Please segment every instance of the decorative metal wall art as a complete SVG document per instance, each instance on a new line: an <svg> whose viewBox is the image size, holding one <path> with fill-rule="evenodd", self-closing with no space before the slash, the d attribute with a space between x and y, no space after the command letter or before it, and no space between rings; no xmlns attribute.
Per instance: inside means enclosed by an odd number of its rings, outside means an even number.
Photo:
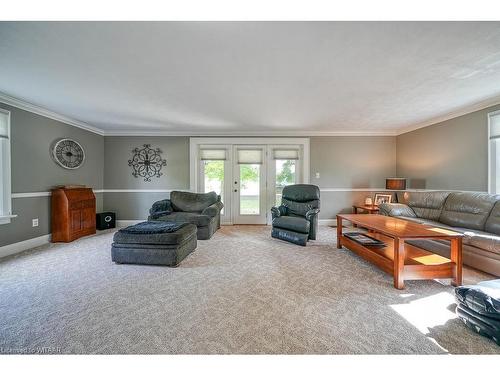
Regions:
<svg viewBox="0 0 500 375"><path fill-rule="evenodd" d="M150 182L152 177L156 177L158 178L164 174L161 171L162 167L167 165L166 160L161 158L162 151L158 148L153 149L150 144L144 144L142 149L137 147L132 151L133 155L132 159L128 161L129 166L131 166L133 170L132 175L137 178L142 176L146 182Z"/></svg>

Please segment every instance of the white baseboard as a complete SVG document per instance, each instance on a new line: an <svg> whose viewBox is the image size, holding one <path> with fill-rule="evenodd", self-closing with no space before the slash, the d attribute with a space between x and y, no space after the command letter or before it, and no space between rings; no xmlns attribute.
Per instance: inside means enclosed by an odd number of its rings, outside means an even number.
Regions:
<svg viewBox="0 0 500 375"><path fill-rule="evenodd" d="M51 237L52 235L48 234L43 236L38 237L15 243L1 247L0 248L0 258L15 254L27 250L40 246L50 243Z"/></svg>
<svg viewBox="0 0 500 375"><path fill-rule="evenodd" d="M145 219L141 220L118 220L116 221L117 227L124 227L136 224L147 220L148 219ZM319 221L319 225L324 226L336 226L336 219L320 219ZM221 222L221 225L233 225L233 223L231 222Z"/></svg>

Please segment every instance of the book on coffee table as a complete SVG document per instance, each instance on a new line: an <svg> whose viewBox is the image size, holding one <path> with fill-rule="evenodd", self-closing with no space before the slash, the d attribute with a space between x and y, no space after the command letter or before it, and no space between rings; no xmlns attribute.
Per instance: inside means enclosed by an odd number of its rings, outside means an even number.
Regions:
<svg viewBox="0 0 500 375"><path fill-rule="evenodd" d="M366 246L386 246L386 243L367 235L361 232L350 232L348 233L344 233L344 235L354 241Z"/></svg>

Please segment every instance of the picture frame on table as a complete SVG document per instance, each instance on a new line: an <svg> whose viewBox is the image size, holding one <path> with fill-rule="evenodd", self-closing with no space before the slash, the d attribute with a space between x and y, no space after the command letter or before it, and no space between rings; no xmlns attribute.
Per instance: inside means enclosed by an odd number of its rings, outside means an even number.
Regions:
<svg viewBox="0 0 500 375"><path fill-rule="evenodd" d="M378 206L383 203L391 203L392 201L392 194L382 193L376 193L374 199L374 205L377 206Z"/></svg>

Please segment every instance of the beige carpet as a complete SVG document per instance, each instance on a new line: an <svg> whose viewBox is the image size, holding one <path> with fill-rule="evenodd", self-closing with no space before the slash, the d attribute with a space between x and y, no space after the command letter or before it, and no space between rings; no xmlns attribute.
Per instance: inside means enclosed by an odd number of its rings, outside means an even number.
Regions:
<svg viewBox="0 0 500 375"><path fill-rule="evenodd" d="M365 353L417 354L422 353L500 353L500 348L491 341L468 330L454 315L453 288L434 281L409 281L405 291L394 290L390 277L348 251L335 249L335 229L321 227L319 239L305 248L270 238L270 228L257 226L222 227L211 240L198 242L198 249L177 268L131 265L114 265L109 258L112 233L105 233L66 244L50 245L0 261L0 352L97 353L338 353L346 354ZM475 282L485 276L466 269L465 282Z"/></svg>

